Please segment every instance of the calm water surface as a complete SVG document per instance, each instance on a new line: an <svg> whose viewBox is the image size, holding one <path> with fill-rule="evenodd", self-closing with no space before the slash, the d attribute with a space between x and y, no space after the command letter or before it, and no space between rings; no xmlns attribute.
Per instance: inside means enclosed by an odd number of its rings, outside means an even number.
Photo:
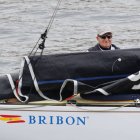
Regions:
<svg viewBox="0 0 140 140"><path fill-rule="evenodd" d="M65 53L81 51L86 51L90 47L96 44L96 30L99 25L105 24L109 24L112 28L114 32L114 39L113 37L114 44L123 49L130 48L140 47L140 0L62 0L61 4L56 17L50 30L48 36L46 43L46 47L44 51L45 54L56 53ZM15 70L19 69L22 57L29 54L39 38L41 33L43 33L48 25L54 9L57 3L57 0L0 0L0 39L0 72L1 74L14 72Z"/></svg>

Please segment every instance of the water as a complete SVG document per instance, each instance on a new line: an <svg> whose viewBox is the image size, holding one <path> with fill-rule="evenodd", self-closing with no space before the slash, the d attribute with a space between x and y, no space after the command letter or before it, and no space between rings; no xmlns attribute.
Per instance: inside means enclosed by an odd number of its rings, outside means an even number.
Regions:
<svg viewBox="0 0 140 140"><path fill-rule="evenodd" d="M90 47L96 44L96 30L100 25L105 24L109 24L112 28L114 32L113 42L119 47L123 49L130 48L140 47L140 6L140 0L62 0L61 4L56 17L49 32L48 37L46 43L46 47L44 51L45 54L56 53L65 53L82 51L86 51ZM0 0L0 59L0 74L10 73L18 69L19 69L22 57L29 54L32 49L39 38L40 34L44 32L49 22L55 7L57 3L57 0Z"/></svg>

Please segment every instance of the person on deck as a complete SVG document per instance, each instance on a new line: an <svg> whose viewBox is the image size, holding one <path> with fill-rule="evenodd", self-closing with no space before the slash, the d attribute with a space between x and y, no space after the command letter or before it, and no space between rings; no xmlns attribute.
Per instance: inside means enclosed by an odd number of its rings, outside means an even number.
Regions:
<svg viewBox="0 0 140 140"><path fill-rule="evenodd" d="M111 28L108 26L104 26L100 27L97 33L97 34L96 38L98 42L95 46L88 49L89 52L94 51L99 51L110 50L114 50L119 49L116 45L112 44L112 36L113 34Z"/></svg>

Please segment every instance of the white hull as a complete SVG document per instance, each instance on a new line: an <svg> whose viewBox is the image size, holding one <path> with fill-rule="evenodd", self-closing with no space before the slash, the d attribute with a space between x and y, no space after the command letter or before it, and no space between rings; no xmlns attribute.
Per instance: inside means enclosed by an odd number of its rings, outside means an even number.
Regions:
<svg viewBox="0 0 140 140"><path fill-rule="evenodd" d="M121 108L115 107L87 107L65 106L51 106L29 105L0 105L0 125L1 129L0 138L2 140L30 140L28 139L37 140L78 140L76 139L83 140L104 140L102 139L109 140L133 140L131 139L139 140L140 122L140 107L119 107ZM14 122L14 118L8 119L5 115L17 115L21 116L16 119L22 121L18 123L7 123L13 120Z"/></svg>

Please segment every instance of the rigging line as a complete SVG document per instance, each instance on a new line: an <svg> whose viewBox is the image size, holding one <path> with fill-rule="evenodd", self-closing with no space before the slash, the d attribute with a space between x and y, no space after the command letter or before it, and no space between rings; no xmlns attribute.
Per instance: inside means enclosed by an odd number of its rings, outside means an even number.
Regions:
<svg viewBox="0 0 140 140"><path fill-rule="evenodd" d="M39 42L40 40L42 38L44 42L43 43L45 43L45 39L47 38L47 34L51 27L62 0L58 0L57 4L52 15L46 30L45 30L44 34L41 35L41 37L38 40L34 47L28 56L31 56L31 55L35 49ZM34 52L33 56L35 56L36 53L38 51L39 47L36 49L36 51ZM43 48L41 52L40 55L42 55L43 54ZM43 37L43 38L42 37Z"/></svg>
<svg viewBox="0 0 140 140"><path fill-rule="evenodd" d="M49 32L50 29L55 17L60 5L62 0L58 0L57 6L56 7L54 11L50 21L47 28L47 32Z"/></svg>
<svg viewBox="0 0 140 140"><path fill-rule="evenodd" d="M31 55L35 49L39 42L41 38L41 36L36 43L31 51L28 56L32 56ZM34 54L35 54L35 53L34 52Z"/></svg>
<svg viewBox="0 0 140 140"><path fill-rule="evenodd" d="M41 33L41 37L42 41L39 45L39 49L44 50L45 46L45 42L49 31L51 27L57 12L59 8L60 4L62 0L58 0L57 6L56 6L51 18L46 30L45 31L42 35ZM43 50L40 54L41 56L43 54Z"/></svg>
<svg viewBox="0 0 140 140"><path fill-rule="evenodd" d="M50 20L48 25L47 28L43 34L41 34L41 36L38 40L33 48L29 54L30 57L38 44L41 38L44 40L44 44L45 42L46 37L47 39L47 35L51 27L55 17L60 5L62 0L58 0L57 6L55 8ZM35 55L38 49L39 48L37 48L33 56Z"/></svg>

